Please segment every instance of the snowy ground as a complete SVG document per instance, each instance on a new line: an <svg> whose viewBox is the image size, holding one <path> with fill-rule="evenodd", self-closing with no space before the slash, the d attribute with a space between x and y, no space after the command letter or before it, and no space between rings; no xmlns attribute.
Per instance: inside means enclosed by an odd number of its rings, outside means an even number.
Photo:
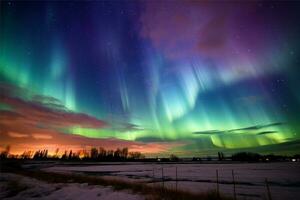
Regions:
<svg viewBox="0 0 300 200"><path fill-rule="evenodd" d="M147 184L158 184L162 185L162 167L163 171L164 186L176 188L176 167L177 169L177 185L179 189L197 192L205 192L208 190L216 189L217 185L216 170L218 170L219 191L233 197L233 192L232 169L234 172L236 187L236 192L238 199L267 199L267 192L265 180L267 177L272 199L275 200L286 199L293 200L299 199L300 193L300 162L297 163L255 163L251 164L247 163L243 164L155 164L133 163L117 163L93 165L73 166L55 166L49 167L43 170L54 172L70 173L82 173L110 178L110 177L123 179L131 181L138 181Z"/></svg>
<svg viewBox="0 0 300 200"><path fill-rule="evenodd" d="M109 200L115 199L120 200L141 200L145 198L139 195L132 194L128 191L113 191L113 189L109 187L93 186L85 184L73 183L65 184L51 184L43 182L37 180L13 174L7 173L0 173L0 199L21 200L37 199L46 200L58 200L56 199L75 200L83 199L92 200L94 199Z"/></svg>

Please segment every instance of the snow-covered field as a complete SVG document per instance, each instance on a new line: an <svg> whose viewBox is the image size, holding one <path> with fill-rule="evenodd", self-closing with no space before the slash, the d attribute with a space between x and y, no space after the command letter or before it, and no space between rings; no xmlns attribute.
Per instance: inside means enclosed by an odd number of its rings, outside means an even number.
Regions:
<svg viewBox="0 0 300 200"><path fill-rule="evenodd" d="M238 199L268 199L265 179L267 178L272 200L288 199L291 200L300 198L300 162L297 163L262 163L228 164L161 164L139 163L111 163L107 164L74 166L70 165L59 165L46 168L44 170L53 172L68 173L82 173L110 178L117 178L132 181L138 181L147 184L164 184L165 187L176 187L176 167L177 169L177 187L182 190L188 190L194 192L204 192L208 190L212 190L217 188L216 170L218 170L219 191L229 196L233 196L233 182L232 171L233 169L236 186L236 194Z"/></svg>
<svg viewBox="0 0 300 200"><path fill-rule="evenodd" d="M84 199L89 200L97 199L106 200L141 200L145 197L135 194L131 194L130 191L115 191L110 187L92 186L85 183L81 184L77 183L63 183L51 184L40 181L26 177L8 173L0 173L0 199L21 200L37 199L46 200L68 199L69 200L80 200Z"/></svg>

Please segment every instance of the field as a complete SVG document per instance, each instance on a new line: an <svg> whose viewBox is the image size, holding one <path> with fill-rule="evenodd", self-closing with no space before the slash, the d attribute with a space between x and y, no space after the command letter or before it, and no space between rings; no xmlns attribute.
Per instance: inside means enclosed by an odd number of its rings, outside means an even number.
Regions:
<svg viewBox="0 0 300 200"><path fill-rule="evenodd" d="M300 162L272 163L252 163L218 164L168 163L159 164L145 163L45 163L28 163L23 166L28 169L38 168L45 172L51 173L84 175L90 177L99 177L109 180L120 180L125 182L136 183L156 187L168 188L174 190L179 190L194 193L203 193L208 191L219 190L220 194L234 198L234 185L235 191L236 199L270 199L274 200L285 199L293 200L299 199L300 193ZM119 196L125 195L127 199L144 199L140 196L119 190ZM66 187L81 188L74 191L78 191L86 189L91 192L94 188L88 188L92 186L73 184L64 186ZM116 191L110 190L106 188L106 193L112 194ZM103 192L103 188L99 193ZM73 191L70 189L67 191Z"/></svg>

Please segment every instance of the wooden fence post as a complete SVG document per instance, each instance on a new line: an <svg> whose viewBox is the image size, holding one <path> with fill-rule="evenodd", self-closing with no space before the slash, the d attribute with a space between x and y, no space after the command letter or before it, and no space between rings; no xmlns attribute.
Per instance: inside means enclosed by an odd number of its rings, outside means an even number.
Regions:
<svg viewBox="0 0 300 200"><path fill-rule="evenodd" d="M176 193L177 191L177 165L176 167Z"/></svg>
<svg viewBox="0 0 300 200"><path fill-rule="evenodd" d="M236 188L235 183L234 170L232 170L232 175L233 185L234 199L235 200L236 200Z"/></svg>
<svg viewBox="0 0 300 200"><path fill-rule="evenodd" d="M164 190L164 174L163 165L162 167L162 184Z"/></svg>
<svg viewBox="0 0 300 200"><path fill-rule="evenodd" d="M155 184L155 176L154 171L154 167L153 165L152 173L152 177L153 181L152 179L153 183L153 187Z"/></svg>
<svg viewBox="0 0 300 200"><path fill-rule="evenodd" d="M217 194L219 197L219 183L218 170L216 170L216 176L217 190Z"/></svg>
<svg viewBox="0 0 300 200"><path fill-rule="evenodd" d="M271 195L271 194L268 182L267 178L265 178L265 182L267 191L268 199L271 200L272 200Z"/></svg>

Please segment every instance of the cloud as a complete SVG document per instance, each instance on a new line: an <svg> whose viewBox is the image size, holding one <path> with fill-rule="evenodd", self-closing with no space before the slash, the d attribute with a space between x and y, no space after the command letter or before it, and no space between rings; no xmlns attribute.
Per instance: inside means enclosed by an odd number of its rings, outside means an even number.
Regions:
<svg viewBox="0 0 300 200"><path fill-rule="evenodd" d="M21 114L13 111L5 110L0 110L0 115L1 113L0 117L1 121L8 120L17 119L21 119L25 117ZM1 104L1 100L0 98L0 102Z"/></svg>
<svg viewBox="0 0 300 200"><path fill-rule="evenodd" d="M276 133L276 131L266 131L256 132L258 131L265 128L268 128L276 126L281 126L285 124L286 123L280 122L275 122L277 123L272 123L261 125L252 126L235 129L223 130L215 130L199 131L193 132L193 134L206 135L224 134L235 134L243 132L241 133L258 132L255 134L260 135L272 133Z"/></svg>
<svg viewBox="0 0 300 200"><path fill-rule="evenodd" d="M12 111L0 110L1 121L0 125L5 126L9 126L11 122L15 123L26 126L29 125L37 127L37 126L42 124L46 127L54 129L75 126L79 126L89 128L101 128L109 126L105 121L101 120L89 115L81 113L77 113L61 109L58 109L58 106L52 107L48 107L49 104L44 104L44 102L28 100L21 99L21 98L8 95L10 93L3 93L0 97L0 103L5 104L12 108ZM49 98L54 102L53 98ZM54 105L53 103L50 105Z"/></svg>
<svg viewBox="0 0 300 200"><path fill-rule="evenodd" d="M113 126L112 130L117 131L123 132L132 131L142 131L146 129L144 128L134 124L128 123L114 123L114 128Z"/></svg>
<svg viewBox="0 0 300 200"><path fill-rule="evenodd" d="M227 131L213 130L210 130L206 131L197 131L192 133L195 134L206 135L219 134L223 134L227 132Z"/></svg>
<svg viewBox="0 0 300 200"><path fill-rule="evenodd" d="M32 95L30 91L24 89L23 92L21 88L10 85L0 83L0 88L6 92L1 93L0 98L0 103L4 104L12 108L11 110L0 110L0 119L2 120L16 123L20 121L24 126L29 125L27 124L33 125L37 128L42 128L59 129L69 127L77 127L97 129L106 128L111 128L118 131L135 131L144 130L144 128L134 124L115 121L111 122L115 125L112 128L106 121L98 119L95 117L82 113L78 113L68 110L57 98L41 95ZM22 98L19 96L32 96L31 98L27 99Z"/></svg>
<svg viewBox="0 0 300 200"><path fill-rule="evenodd" d="M263 131L256 134L259 135L263 135L268 134L277 133L277 131Z"/></svg>
<svg viewBox="0 0 300 200"><path fill-rule="evenodd" d="M63 151L68 150L79 151L85 149L89 149L92 147L103 147L107 149L112 149L128 147L130 151L139 151L147 154L158 154L161 152L167 152L173 148L186 144L181 142L152 142L130 141L113 138L91 138L67 133L66 129L74 127L78 127L95 129L110 128L109 124L104 121L83 113L78 113L67 110L58 100L52 97L42 96L36 96L32 95L32 98L23 99L21 96L31 96L30 91L9 85L0 84L1 93L0 96L0 104L8 105L9 110L0 110L0 149L8 145L12 145L12 153L21 153L25 150L32 150L47 149L53 152L58 148ZM120 129L120 131L143 130L138 126L127 123L115 123L114 128Z"/></svg>
<svg viewBox="0 0 300 200"><path fill-rule="evenodd" d="M51 135L41 134L32 134L32 137L35 139L52 139L53 137Z"/></svg>
<svg viewBox="0 0 300 200"><path fill-rule="evenodd" d="M271 123L263 125L252 126L236 129L232 129L227 132L243 131L247 131L258 130L265 128L267 128L271 127L284 125L286 123L281 122L277 122L275 123Z"/></svg>
<svg viewBox="0 0 300 200"><path fill-rule="evenodd" d="M57 98L41 95L36 95L32 97L32 101L42 105L53 109L66 110L67 110L67 109L60 100L56 99Z"/></svg>
<svg viewBox="0 0 300 200"><path fill-rule="evenodd" d="M15 132L8 132L8 134L10 137L17 138L26 138L30 136L28 134L24 134Z"/></svg>
<svg viewBox="0 0 300 200"><path fill-rule="evenodd" d="M32 137L17 138L13 138L7 134L0 134L0 150L7 145L11 145L11 153L17 154L21 154L25 150L29 150L34 151L42 149L48 149L50 153L55 151L58 147L62 153L66 150L71 150L74 152L85 150L89 150L93 147L102 147L106 149L114 149L126 147L131 151L137 151L141 152L145 154L157 155L163 153L167 153L173 149L177 147L186 145L185 142L172 141L174 142L149 142L131 141L114 138L90 138L82 136L57 132L50 132L47 130L38 134L32 134Z"/></svg>

